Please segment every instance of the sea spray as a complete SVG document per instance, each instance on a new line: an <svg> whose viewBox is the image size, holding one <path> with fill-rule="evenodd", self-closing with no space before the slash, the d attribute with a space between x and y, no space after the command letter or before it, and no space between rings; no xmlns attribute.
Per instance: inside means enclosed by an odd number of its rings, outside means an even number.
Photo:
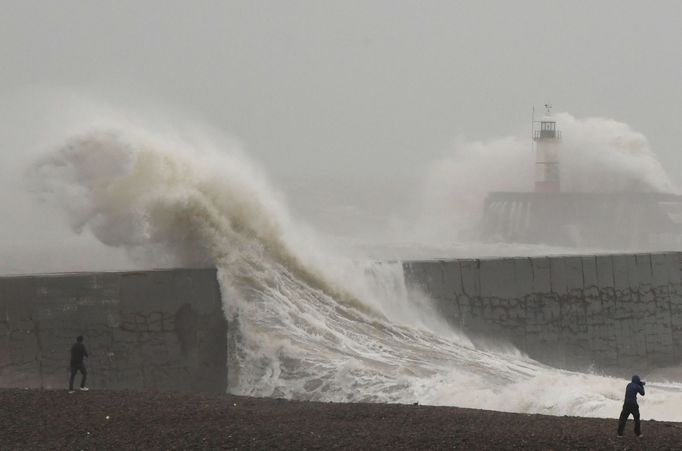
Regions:
<svg viewBox="0 0 682 451"><path fill-rule="evenodd" d="M535 156L529 135L520 134L481 141L458 140L450 154L432 163L420 187L419 204L415 232L421 242L432 244L457 242L468 243L475 241L487 194L494 191L513 192L532 192L535 178ZM553 116L562 132L562 140L559 152L561 188L563 192L640 192L677 193L677 187L673 184L644 135L624 123L605 118L576 118L566 112ZM623 249L627 249L629 243L623 243Z"/></svg>
<svg viewBox="0 0 682 451"><path fill-rule="evenodd" d="M195 147L188 143L127 129L112 128L91 130L71 138L33 165L30 172L37 193L62 205L75 231L87 230L108 246L124 247L139 258L184 266L216 265L231 333L231 393L330 401L422 402L527 412L607 416L618 411L620 402L615 379L560 371L533 361L517 352L494 352L478 349L439 318L426 299L406 290L397 263L380 266L328 256L319 244L298 234L298 227L259 171L238 153ZM661 384L656 388L667 397L652 394L653 404L644 417L682 419L674 408L682 399L677 384Z"/></svg>

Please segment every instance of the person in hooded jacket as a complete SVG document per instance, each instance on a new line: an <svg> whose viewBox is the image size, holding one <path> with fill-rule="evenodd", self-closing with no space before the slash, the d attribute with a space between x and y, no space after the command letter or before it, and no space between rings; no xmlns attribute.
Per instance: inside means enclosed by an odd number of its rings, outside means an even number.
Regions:
<svg viewBox="0 0 682 451"><path fill-rule="evenodd" d="M73 386L75 377L77 372L80 371L82 375L80 389L82 391L86 391L90 390L86 386L87 371L84 362L84 358L89 356L83 342L83 336L78 336L70 351L71 356L70 363L69 393L74 393Z"/></svg>
<svg viewBox="0 0 682 451"><path fill-rule="evenodd" d="M644 388L645 382L641 380L638 375L633 375L630 383L626 387L625 394L625 398L622 411L620 415L618 427L618 436L622 438L626 422L630 414L632 414L634 419L634 429L635 433L638 437L642 436L641 431L639 407L637 401L637 394L644 396L645 392Z"/></svg>

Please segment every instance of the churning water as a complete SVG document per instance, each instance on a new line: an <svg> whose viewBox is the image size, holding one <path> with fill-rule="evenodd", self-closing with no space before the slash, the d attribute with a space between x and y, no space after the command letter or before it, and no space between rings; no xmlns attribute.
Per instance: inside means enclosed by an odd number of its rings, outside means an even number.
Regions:
<svg viewBox="0 0 682 451"><path fill-rule="evenodd" d="M157 265L216 265L226 314L230 323L230 391L238 394L327 401L365 401L437 404L521 412L613 417L619 413L626 381L589 374L562 371L540 364L501 343L498 351L478 349L463 335L452 329L433 311L429 298L406 289L400 264L343 259L321 245L311 229L293 220L274 189L244 155L206 146L199 148L179 141L116 127L91 130L70 138L32 166L30 173L38 191L63 206L75 231L88 230L104 244L122 248ZM643 417L682 421L682 383L650 383L642 407Z"/></svg>

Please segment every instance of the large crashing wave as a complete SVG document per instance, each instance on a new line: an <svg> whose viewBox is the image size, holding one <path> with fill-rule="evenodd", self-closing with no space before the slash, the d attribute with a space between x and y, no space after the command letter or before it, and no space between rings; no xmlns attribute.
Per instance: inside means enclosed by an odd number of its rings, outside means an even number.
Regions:
<svg viewBox="0 0 682 451"><path fill-rule="evenodd" d="M262 175L239 153L202 148L137 132L113 128L89 131L71 138L33 166L29 172L39 194L62 204L75 231L87 230L107 245L127 248L134 256L162 265L215 265L218 269L226 314L230 323L230 392L241 394L332 401L418 402L515 411L596 416L616 416L624 383L615 384L613 379L561 371L543 366L515 352L498 353L477 349L464 337L451 330L430 308L429 300L404 288L401 265L352 262L326 255L304 226L296 226ZM652 385L653 394L648 396L645 416L682 420L677 407L682 398L677 384Z"/></svg>

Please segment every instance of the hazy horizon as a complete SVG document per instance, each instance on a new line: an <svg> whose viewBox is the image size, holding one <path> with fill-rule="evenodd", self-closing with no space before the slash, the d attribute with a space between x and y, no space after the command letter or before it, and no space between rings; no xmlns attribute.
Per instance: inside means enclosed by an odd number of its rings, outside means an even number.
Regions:
<svg viewBox="0 0 682 451"><path fill-rule="evenodd" d="M0 52L4 65L0 75L0 161L3 178L0 200L10 214L0 220L0 243L44 245L62 240L86 244L88 237L76 238L58 212L35 202L20 176L36 153L51 151L71 127L108 117L110 111L140 125L193 133L194 128L209 130L210 137L236 145L265 172L297 217L326 233L341 237L356 236L364 242L408 236L435 169L464 149L511 139L529 143L531 107L540 115L544 102L553 103L555 113L567 112L579 121L595 117L614 120L640 136L674 186L682 186L682 160L679 156L682 60L677 56L682 30L678 25L682 4L662 1L653 8L638 2L599 2L586 9L570 4L541 2L352 1L336 2L298 1L203 2L197 5L178 1L63 2L5 1L0 19ZM486 164L504 164L493 155Z"/></svg>

